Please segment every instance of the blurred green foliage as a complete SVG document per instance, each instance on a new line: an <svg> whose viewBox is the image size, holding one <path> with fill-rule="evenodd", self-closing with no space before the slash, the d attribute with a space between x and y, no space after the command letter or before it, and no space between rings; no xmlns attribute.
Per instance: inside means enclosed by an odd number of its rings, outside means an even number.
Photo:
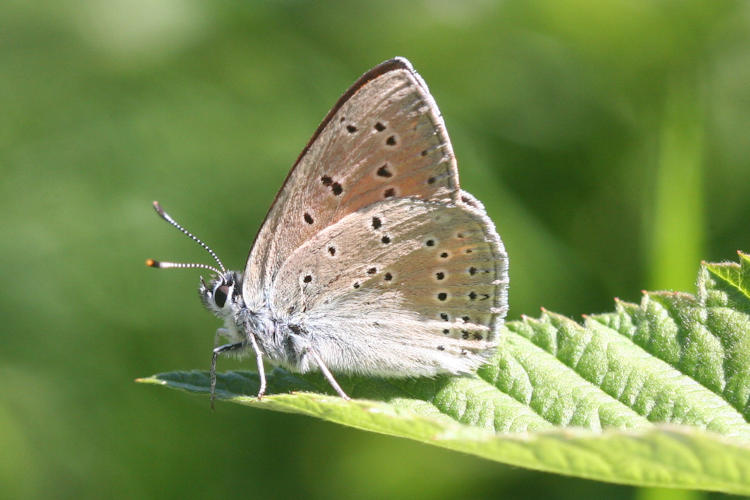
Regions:
<svg viewBox="0 0 750 500"><path fill-rule="evenodd" d="M205 261L205 254L155 217L149 203L154 199L212 245L228 264L241 269L253 236L288 169L329 107L359 74L395 54L408 57L430 85L445 118L460 163L462 186L485 202L511 257L511 318L537 313L539 306L570 315L611 310L613 296L635 301L643 288L692 289L699 260L734 259L735 249L750 250L750 139L750 6L747 2L584 0L425 2L203 2L196 0L83 0L75 2L7 0L0 4L0 195L2 202L0 250L4 273L0 310L4 323L0 370L4 388L0 411L0 497L99 498L103 496L157 498L253 497L554 498L653 498L660 493L528 472L409 442L362 433L305 418L223 405L211 414L206 400L136 385L132 378L161 371L207 367L217 321L202 310L196 296L197 272L156 272L143 266L144 257ZM675 491L669 498L699 498L702 494ZM224 361L222 370L248 364Z"/></svg>

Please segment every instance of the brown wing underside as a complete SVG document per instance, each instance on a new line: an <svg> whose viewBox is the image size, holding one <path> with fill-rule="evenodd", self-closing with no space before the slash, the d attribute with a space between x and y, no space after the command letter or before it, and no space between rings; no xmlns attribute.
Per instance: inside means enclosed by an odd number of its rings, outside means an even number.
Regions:
<svg viewBox="0 0 750 500"><path fill-rule="evenodd" d="M348 216L315 236L292 254L280 270L272 297L271 308L291 323L298 321L346 323L351 331L357 330L351 325L370 326L389 326L406 333L405 343L410 342L408 334L416 329L432 337L471 340L465 347L485 347L496 340L497 324L505 315L507 307L507 257L492 224L481 209L461 205L401 199L376 203Z"/></svg>
<svg viewBox="0 0 750 500"><path fill-rule="evenodd" d="M323 122L303 151L278 194L257 237L248 259L243 287L243 295L249 308L258 309L267 304L270 287L284 261L299 247L319 232L350 214L380 201L406 197L447 202L457 202L458 179L454 155L439 112L424 83L404 59L395 59L383 63L361 77L342 97Z"/></svg>

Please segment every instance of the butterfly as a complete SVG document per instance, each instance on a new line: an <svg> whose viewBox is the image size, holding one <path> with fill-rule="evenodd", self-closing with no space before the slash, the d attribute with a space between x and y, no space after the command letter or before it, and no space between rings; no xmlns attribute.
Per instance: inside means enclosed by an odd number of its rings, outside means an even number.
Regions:
<svg viewBox="0 0 750 500"><path fill-rule="evenodd" d="M210 372L212 407L215 395L217 357L228 353L255 354L260 382L258 399L266 392L264 360L296 372L320 371L340 397L350 399L332 373L341 373L393 377L428 377L443 373L471 373L492 356L498 345L498 333L508 308L508 259L504 246L481 202L460 188L456 160L439 110L424 81L405 58L395 58L379 64L359 78L333 106L299 156L275 198L251 248L244 271L228 271L213 250L179 224L154 201L157 214L202 246L219 266L147 260L149 266L159 268L205 268L215 274L208 284L201 276L199 291L202 303L225 323L215 334L228 342L213 349Z"/></svg>

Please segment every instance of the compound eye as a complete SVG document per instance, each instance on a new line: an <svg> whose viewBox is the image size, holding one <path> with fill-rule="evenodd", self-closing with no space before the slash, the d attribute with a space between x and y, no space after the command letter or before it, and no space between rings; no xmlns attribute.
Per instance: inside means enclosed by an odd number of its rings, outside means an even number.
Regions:
<svg viewBox="0 0 750 500"><path fill-rule="evenodd" d="M223 308L226 302L228 295L229 291L229 287L226 285L222 285L217 288L214 292L214 302L219 308Z"/></svg>

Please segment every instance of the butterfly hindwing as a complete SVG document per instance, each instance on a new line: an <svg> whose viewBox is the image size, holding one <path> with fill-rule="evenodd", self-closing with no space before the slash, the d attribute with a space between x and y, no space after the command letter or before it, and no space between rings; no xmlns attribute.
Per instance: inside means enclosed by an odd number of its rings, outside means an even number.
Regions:
<svg viewBox="0 0 750 500"><path fill-rule="evenodd" d="M482 362L487 351L496 344L497 325L506 314L507 257L492 224L479 206L402 198L374 203L349 215L317 234L297 249L284 263L272 287L271 306L283 320L308 336L311 345L316 345L329 368L340 371L361 371L365 373L431 375L442 371L469 372Z"/></svg>

